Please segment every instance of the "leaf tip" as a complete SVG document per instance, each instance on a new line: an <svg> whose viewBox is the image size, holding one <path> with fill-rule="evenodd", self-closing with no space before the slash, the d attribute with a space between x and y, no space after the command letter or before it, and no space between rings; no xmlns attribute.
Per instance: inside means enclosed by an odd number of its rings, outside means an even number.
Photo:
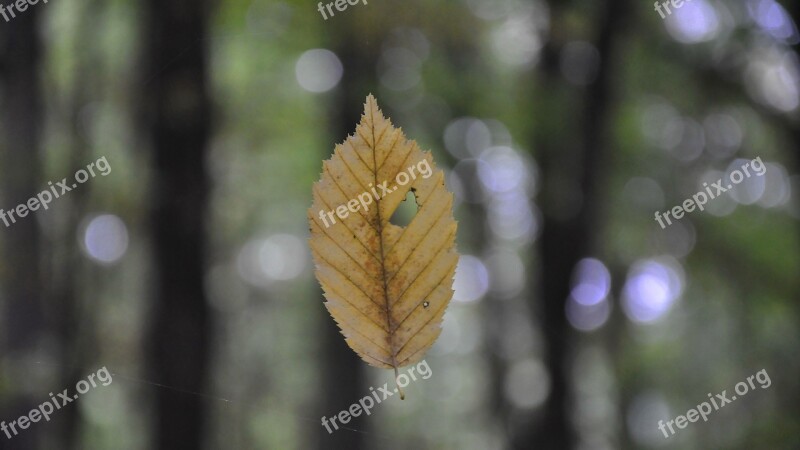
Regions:
<svg viewBox="0 0 800 450"><path fill-rule="evenodd" d="M364 112L362 120L368 118L369 122L367 123L373 124L377 121L387 120L380 108L375 97L370 92L366 99L364 106Z"/></svg>

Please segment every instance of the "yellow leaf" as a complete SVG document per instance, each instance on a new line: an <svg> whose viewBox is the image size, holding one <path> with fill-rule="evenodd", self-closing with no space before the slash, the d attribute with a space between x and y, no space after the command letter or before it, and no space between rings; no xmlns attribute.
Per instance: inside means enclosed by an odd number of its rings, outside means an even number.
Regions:
<svg viewBox="0 0 800 450"><path fill-rule="evenodd" d="M415 141L410 141L383 115L371 94L366 100L364 113L354 135L337 145L331 159L324 161L321 179L313 185L313 204L308 212L311 231L310 243L316 267L315 273L324 291L327 309L338 325L348 344L364 361L373 366L394 369L418 362L440 334L442 318L453 294L452 285L458 255L455 249L456 223L452 215L453 196L445 187L443 172L435 166L430 152L423 152ZM419 209L406 228L390 224L390 218L409 192L413 193Z"/></svg>

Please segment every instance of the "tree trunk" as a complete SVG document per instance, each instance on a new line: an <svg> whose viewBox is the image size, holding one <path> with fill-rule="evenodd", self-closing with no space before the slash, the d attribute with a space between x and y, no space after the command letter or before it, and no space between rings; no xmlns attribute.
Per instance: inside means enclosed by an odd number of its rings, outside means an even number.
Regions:
<svg viewBox="0 0 800 450"><path fill-rule="evenodd" d="M145 58L147 62L147 83L143 88L146 95L145 113L153 152L154 169L152 186L150 227L153 237L153 246L155 287L148 351L153 380L175 389L156 389L156 408L154 416L154 449L201 449L207 414L205 400L200 396L177 391L207 392L211 335L210 312L204 289L206 238L206 220L210 183L205 165L210 131L210 101L208 91L207 52L206 46L208 11L206 2L190 0L149 0L147 5Z"/></svg>
<svg viewBox="0 0 800 450"><path fill-rule="evenodd" d="M2 205L7 215L18 205L40 192L40 135L43 121L39 77L40 38L38 34L39 15L37 7L31 9L0 25L0 75L3 87L1 111L3 131L0 137L3 168L2 186L3 190ZM3 300L5 304L3 353L7 367L17 367L13 372L23 374L34 369L26 359L40 347L45 328L41 294L40 243L35 212L29 211L26 217L19 217L14 211L14 220L7 218L8 224L0 223L5 257L0 268L2 272ZM0 412L3 418L17 417L27 411L41 400L24 391L22 380L11 379L4 388L12 391L10 398L6 397ZM0 448L31 449L36 447L41 431L35 428L22 431L10 440L4 435L0 435Z"/></svg>
<svg viewBox="0 0 800 450"><path fill-rule="evenodd" d="M591 256L594 250L603 198L601 191L606 170L610 140L608 133L611 111L612 66L616 36L620 31L629 2L608 0L600 9L598 38L593 42L599 53L601 61L595 80L585 88L582 98L583 113L577 126L581 127L580 137L571 141L570 117L561 117L563 129L556 139L535 136L536 148L542 153L543 185L541 194L544 220L542 234L539 240L541 263L541 305L534 305L539 312L544 341L544 361L551 383L551 389L543 408L543 416L528 431L518 435L514 443L514 448L573 449L577 443L576 433L572 425L570 380L574 333L567 322L565 314L566 301L570 293L570 282L573 269L580 259ZM557 58L553 47L548 47L544 57L548 82L555 83L558 76ZM578 200L565 196L564 188L574 187L579 194ZM562 211L558 206L565 203L580 204L575 211Z"/></svg>
<svg viewBox="0 0 800 450"><path fill-rule="evenodd" d="M363 112L363 105L369 92L371 77L375 72L377 58L374 47L363 47L364 43L352 35L351 27L343 22L332 33L337 43L333 50L341 60L344 70L344 75L328 109L328 121L331 135L330 144L324 150L323 158L328 160L333 150L333 146L344 141L347 136L353 134ZM323 316L323 364L322 391L324 396L321 415L329 417L348 407L369 393L366 383L365 369L366 365L346 343L337 326L324 307L320 306ZM348 423L348 428L358 429L362 432L341 429L330 434L320 423L316 446L319 450L338 449L358 450L367 448L364 431L368 426L369 419L365 417L355 425Z"/></svg>

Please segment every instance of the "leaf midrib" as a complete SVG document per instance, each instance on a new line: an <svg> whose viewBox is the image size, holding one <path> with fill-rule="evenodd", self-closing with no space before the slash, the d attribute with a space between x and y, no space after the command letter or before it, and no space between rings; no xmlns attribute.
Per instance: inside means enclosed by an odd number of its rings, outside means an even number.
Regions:
<svg viewBox="0 0 800 450"><path fill-rule="evenodd" d="M387 329L390 352L391 363L396 373L397 371L396 351L394 341L395 333L392 327L392 318L389 301L388 290L388 281L386 275L386 262L384 252L384 245L383 224L380 205L382 199L376 199L377 224L378 228L378 236L380 251L381 278L383 283L383 294L385 302L385 307L387 319ZM377 153L378 144L375 134L374 105L370 104L370 125L372 137L373 175L373 185L378 186ZM391 148L387 154L391 154Z"/></svg>

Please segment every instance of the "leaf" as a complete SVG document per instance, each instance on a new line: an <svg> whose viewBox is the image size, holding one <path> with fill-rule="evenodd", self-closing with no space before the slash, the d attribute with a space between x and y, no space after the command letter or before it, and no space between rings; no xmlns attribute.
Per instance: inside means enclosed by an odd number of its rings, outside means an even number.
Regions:
<svg viewBox="0 0 800 450"><path fill-rule="evenodd" d="M423 152L415 141L410 141L382 115L374 96L368 95L364 113L354 135L337 145L331 159L324 161L321 179L313 185L313 204L308 212L311 231L310 244L316 267L315 273L324 291L326 307L338 325L349 346L369 365L395 370L420 360L440 334L442 318L453 294L452 285L458 255L455 249L456 223L452 215L453 196L445 187L443 172L436 168L430 152ZM390 223L390 219L410 190L414 195L419 209L407 227L400 227Z"/></svg>

